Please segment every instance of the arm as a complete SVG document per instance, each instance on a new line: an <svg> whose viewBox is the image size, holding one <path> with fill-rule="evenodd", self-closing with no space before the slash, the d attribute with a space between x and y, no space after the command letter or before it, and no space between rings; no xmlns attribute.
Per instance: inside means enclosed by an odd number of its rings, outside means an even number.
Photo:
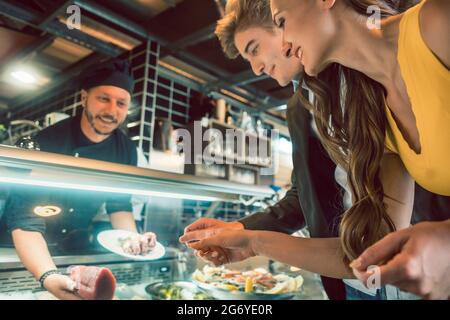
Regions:
<svg viewBox="0 0 450 320"><path fill-rule="evenodd" d="M275 260L313 272L333 278L353 278L354 276L349 268L343 262L343 258L340 252L340 242L339 238L304 238L294 237L279 233L262 231L258 231L253 237L253 246L255 254L265 256Z"/></svg>
<svg viewBox="0 0 450 320"><path fill-rule="evenodd" d="M129 231L136 233L136 236L122 244L122 248L126 253L134 255L146 254L152 250L156 245L156 235L152 232L147 232L138 236L138 232L132 212L118 211L120 212L115 212L109 215L111 223L114 229L117 229Z"/></svg>
<svg viewBox="0 0 450 320"><path fill-rule="evenodd" d="M13 189L8 200L5 214L6 224L11 235L18 255L26 269L30 271L37 280L38 280L45 271L57 269L51 257L45 240L42 234L45 232L45 220L32 213L34 207L46 196L38 192L17 189ZM56 274L52 274L45 279L44 286L47 290L60 299L80 299L73 292L75 284L70 278L64 275Z"/></svg>
<svg viewBox="0 0 450 320"><path fill-rule="evenodd" d="M187 226L179 240L183 243L187 243L208 237L214 234L216 229L220 229L241 230L245 229L250 230L265 230L286 233L292 233L302 228L305 224L303 215L300 207L296 188L292 187L287 193L285 197L276 204L267 208L264 212L255 213L238 221L227 222L219 220L204 217Z"/></svg>
<svg viewBox="0 0 450 320"><path fill-rule="evenodd" d="M350 268L343 264L343 259L340 248L340 243L338 238L326 239L288 239L281 236L282 235L270 235L281 242L277 244L278 250L273 245L278 241L268 241L268 236L256 237L256 251L271 258L280 260L323 275L340 278L352 277ZM400 158L394 154L386 154L383 158L381 165L380 178L383 184L384 192L386 196L384 199L386 205L387 213L392 220L397 230L407 228L410 224L413 206L414 196L414 182L409 175ZM290 248L298 248L299 253L291 252ZM287 248L281 251L280 247Z"/></svg>
<svg viewBox="0 0 450 320"><path fill-rule="evenodd" d="M18 255L24 265L32 274L38 280L45 271L57 269L51 257L45 240L40 232L28 231L20 229L16 229L12 231L13 240ZM45 288L59 299L68 300L76 300L80 299L77 295L72 292L76 284L67 276L58 274L54 274L47 277L44 282Z"/></svg>
<svg viewBox="0 0 450 320"><path fill-rule="evenodd" d="M266 230L287 233L292 233L304 227L305 221L299 202L294 173L292 179L293 186L287 192L284 198L274 205L269 207L263 212L258 212L237 221L228 222L204 217L187 226L184 231L184 235L180 239L181 242L187 242L209 236L209 231L218 228L225 228L237 230L247 229L248 230Z"/></svg>
<svg viewBox="0 0 450 320"><path fill-rule="evenodd" d="M383 186L385 196L384 201L387 213L393 222L397 230L409 227L411 223L414 200L414 181L409 174L399 156L392 153L388 153L384 155L381 165L380 176Z"/></svg>
<svg viewBox="0 0 450 320"><path fill-rule="evenodd" d="M135 232L137 233L137 229L135 221L132 212L120 211L119 212L115 212L110 214L109 217L112 225L114 229L117 229L130 231Z"/></svg>
<svg viewBox="0 0 450 320"><path fill-rule="evenodd" d="M304 227L305 221L299 202L297 188L295 187L296 183L294 173L291 177L293 186L287 192L284 198L274 205L269 207L263 212L258 212L237 221L228 222L204 217L187 226L184 231L184 235L179 238L180 242L188 242L205 238L211 235L211 231L218 228L224 228L236 230L240 230L244 229L251 230L265 230L286 233L292 233Z"/></svg>
<svg viewBox="0 0 450 320"><path fill-rule="evenodd" d="M194 249L203 251L203 256L214 263L219 264L234 262L243 257L247 258L253 255L263 255L275 260L308 270L326 276L337 278L350 278L354 277L349 267L345 265L340 248L340 240L336 238L315 238L307 239L293 237L279 233L264 231L218 231L213 236L189 245ZM387 209L388 213L398 229L407 227L411 218L414 184L397 155L389 154L384 157L382 164L381 177L385 189ZM215 245L226 249L227 256L220 260L220 256L204 255L205 252L212 251Z"/></svg>
<svg viewBox="0 0 450 320"><path fill-rule="evenodd" d="M33 275L37 280L45 272L49 270L56 269L56 267L49 253L46 241L40 232L27 231L20 229L12 230L12 236L17 253L23 264Z"/></svg>
<svg viewBox="0 0 450 320"><path fill-rule="evenodd" d="M113 228L116 229L125 230L137 233L137 229L133 214L132 213L131 196L127 194L128 195L116 195L108 199L107 199L105 208L108 215Z"/></svg>
<svg viewBox="0 0 450 320"><path fill-rule="evenodd" d="M366 271L369 265L379 265L379 271L380 285L390 284L394 285L405 291L411 292L427 299L450 299L450 252L450 220L438 222L423 222L409 228L392 233L367 249L352 265L354 273L365 284L371 275Z"/></svg>
<svg viewBox="0 0 450 320"><path fill-rule="evenodd" d="M211 237L196 242L190 243L189 246L194 249L199 251L199 256L206 259L217 265L225 264L240 261L253 256L265 256L271 259L293 266L299 267L306 270L335 278L354 278L352 272L344 265L342 257L339 252L340 243L339 238L302 238L290 236L283 233L268 231L218 229L213 231ZM222 250L216 250L218 246Z"/></svg>

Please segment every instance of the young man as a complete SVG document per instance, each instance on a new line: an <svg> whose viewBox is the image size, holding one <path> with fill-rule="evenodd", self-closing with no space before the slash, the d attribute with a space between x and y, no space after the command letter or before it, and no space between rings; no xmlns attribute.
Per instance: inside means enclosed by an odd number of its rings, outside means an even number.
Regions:
<svg viewBox="0 0 450 320"><path fill-rule="evenodd" d="M6 206L6 222L18 254L25 267L38 279L44 279L41 284L59 299L77 299L77 295L70 291L71 281L67 276L57 273L55 265L50 255L47 242L65 250L84 250L89 244L89 227L93 218L104 202L113 228L137 232L129 196L119 195L111 195L63 190L51 190L39 188L21 189L13 190ZM135 145L119 130L119 126L125 121L130 103L134 84L128 62L115 60L85 72L81 92L83 111L81 115L64 120L38 133L35 138L42 151L50 152L129 165L137 166L137 154ZM154 234L148 233L140 237L141 243L134 243L132 248L138 251L145 242L154 240ZM43 205L48 208L58 208L60 214L49 216L35 208ZM41 277L50 273L49 277Z"/></svg>

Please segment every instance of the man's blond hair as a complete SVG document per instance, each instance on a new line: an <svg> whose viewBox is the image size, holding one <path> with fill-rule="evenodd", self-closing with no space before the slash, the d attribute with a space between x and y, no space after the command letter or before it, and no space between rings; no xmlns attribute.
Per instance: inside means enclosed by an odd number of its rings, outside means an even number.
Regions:
<svg viewBox="0 0 450 320"><path fill-rule="evenodd" d="M240 31L244 31L251 27L262 27L273 31L273 26L269 0L228 0L225 11L225 16L217 22L215 33L221 44L224 53L230 58L236 58L239 54L238 50L235 45L235 34Z"/></svg>

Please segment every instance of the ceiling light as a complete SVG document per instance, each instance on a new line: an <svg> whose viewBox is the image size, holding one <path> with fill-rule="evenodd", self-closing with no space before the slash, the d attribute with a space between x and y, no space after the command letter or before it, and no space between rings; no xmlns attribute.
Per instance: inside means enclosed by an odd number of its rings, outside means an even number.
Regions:
<svg viewBox="0 0 450 320"><path fill-rule="evenodd" d="M11 71L11 76L16 80L20 81L25 84L33 84L37 82L37 81L36 77L32 74L26 71L22 70Z"/></svg>

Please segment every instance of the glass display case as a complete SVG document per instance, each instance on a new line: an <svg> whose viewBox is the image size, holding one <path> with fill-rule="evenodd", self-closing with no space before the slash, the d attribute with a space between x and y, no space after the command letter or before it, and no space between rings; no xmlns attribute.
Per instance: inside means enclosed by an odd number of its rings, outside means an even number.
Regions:
<svg viewBox="0 0 450 320"><path fill-rule="evenodd" d="M72 265L87 265L104 266L111 269L120 285L137 286L161 280L185 279L188 272L192 272L196 262L191 261L193 254L177 242L185 225L215 209L220 203L240 208L241 203L256 205L274 195L274 191L268 187L243 185L231 182L165 172L105 162L7 146L0 146L0 291L0 295L30 294L35 291L39 292L39 284L24 267L17 255L6 227L7 218L28 211L28 217L38 217L54 227L46 229L45 236L52 256L58 268L63 270ZM96 240L96 236L101 230L111 229L111 225L105 212L109 202L129 201L138 229L143 232L152 231L156 233L160 242L166 247L166 254L160 259L147 262L133 261L110 252L101 247ZM11 206L12 199L17 202L15 206ZM88 218L84 215L89 211Z"/></svg>
<svg viewBox="0 0 450 320"><path fill-rule="evenodd" d="M153 286L156 282L171 288L174 283L192 287L191 274L203 265L178 239L186 225L203 216L219 218L225 220L234 220L258 210L273 202L274 191L270 187L246 185L225 181L135 167L20 148L0 145L0 299L53 299L51 295L43 289L21 262L12 243L11 236L7 231L6 220L28 212L27 221L36 217L46 222L45 238L54 262L60 271L66 272L69 266L80 265L106 267L112 271L117 281L115 299L153 299L148 288L160 292ZM112 227L106 212L110 211L109 204L128 202L139 231L144 232L151 231L156 233L158 240L166 249L165 255L157 260L145 261L131 260L104 249L97 241L97 234ZM232 266L242 270L248 270L263 266L272 272L281 272L294 275L301 274L305 281L303 289L294 297L300 299L321 299L326 298L318 276L302 270L293 271L286 265L274 263L263 257L256 257Z"/></svg>

